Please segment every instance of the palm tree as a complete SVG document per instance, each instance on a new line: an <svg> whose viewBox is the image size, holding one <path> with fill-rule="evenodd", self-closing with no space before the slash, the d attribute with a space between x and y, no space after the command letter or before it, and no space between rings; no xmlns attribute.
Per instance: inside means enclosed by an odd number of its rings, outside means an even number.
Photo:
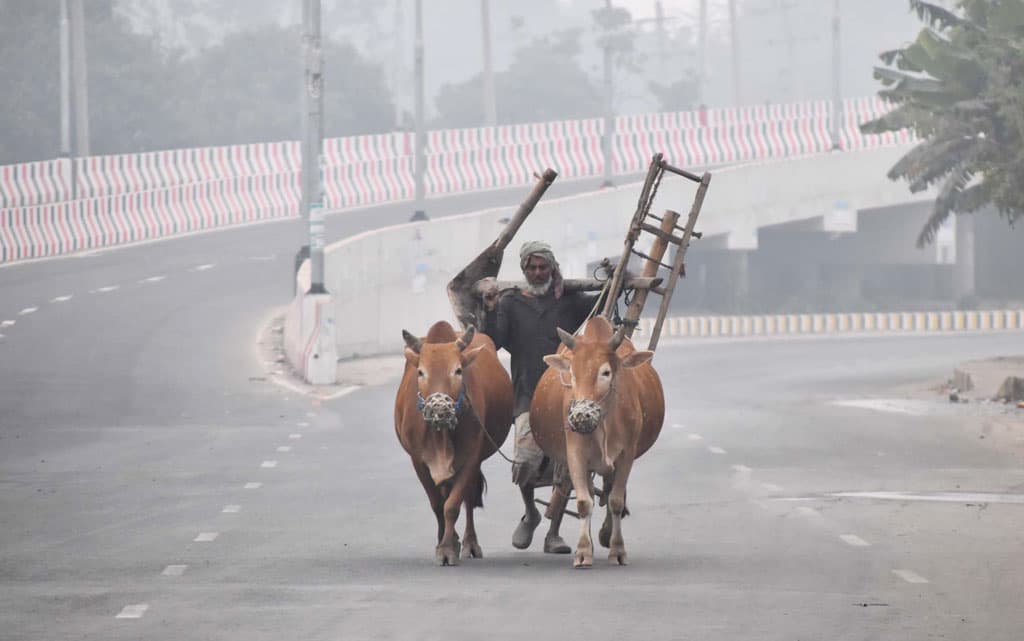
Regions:
<svg viewBox="0 0 1024 641"><path fill-rule="evenodd" d="M874 76L886 87L878 92L881 98L896 107L886 115L861 125L861 132L870 134L912 128L921 142L899 160L887 173L890 180L907 179L911 191L916 193L941 183L934 209L917 240L919 248L932 242L939 227L952 213L967 214L992 204L1011 225L1024 213L1024 23L1024 0L958 0L954 11L923 0L910 0L910 6L927 25L911 45L880 54L885 67L876 67Z"/></svg>

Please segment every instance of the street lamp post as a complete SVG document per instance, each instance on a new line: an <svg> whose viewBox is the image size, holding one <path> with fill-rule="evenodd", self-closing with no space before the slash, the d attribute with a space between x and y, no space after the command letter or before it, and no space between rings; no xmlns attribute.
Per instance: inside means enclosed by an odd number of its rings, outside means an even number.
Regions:
<svg viewBox="0 0 1024 641"><path fill-rule="evenodd" d="M416 0L415 7L415 36L414 40L415 86L415 206L411 221L429 220L425 210L425 173L426 169L425 144L426 140L424 116L425 108L424 83L424 50L423 31L422 0Z"/></svg>
<svg viewBox="0 0 1024 641"><path fill-rule="evenodd" d="M304 135L302 160L303 198L304 213L308 220L311 276L309 294L326 294L324 283L324 251L325 237L323 175L323 53L321 43L321 0L304 0L304 35L303 39L305 64L304 119L303 131Z"/></svg>

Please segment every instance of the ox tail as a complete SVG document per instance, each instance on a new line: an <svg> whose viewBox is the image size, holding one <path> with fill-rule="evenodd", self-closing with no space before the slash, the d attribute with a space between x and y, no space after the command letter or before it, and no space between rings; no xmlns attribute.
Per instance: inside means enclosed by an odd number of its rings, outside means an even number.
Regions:
<svg viewBox="0 0 1024 641"><path fill-rule="evenodd" d="M482 470L479 475L479 479L476 485L474 494L471 497L471 506L474 508L484 508L483 497L486 490L486 480Z"/></svg>

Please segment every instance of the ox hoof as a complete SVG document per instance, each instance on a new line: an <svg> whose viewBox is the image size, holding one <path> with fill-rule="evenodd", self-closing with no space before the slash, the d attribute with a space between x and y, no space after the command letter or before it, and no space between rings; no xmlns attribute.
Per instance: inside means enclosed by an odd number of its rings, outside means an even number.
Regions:
<svg viewBox="0 0 1024 641"><path fill-rule="evenodd" d="M628 565L627 556L625 550L620 548L621 549L610 551L608 557L610 563L615 564L622 566Z"/></svg>
<svg viewBox="0 0 1024 641"><path fill-rule="evenodd" d="M545 538L544 545L544 552L551 554L568 554L572 551L570 547L560 536L556 535L550 536L550 535Z"/></svg>
<svg viewBox="0 0 1024 641"><path fill-rule="evenodd" d="M540 512L534 507L528 514L522 517L513 534L512 543L516 549L527 549L532 542L534 531L540 523L542 519Z"/></svg>
<svg viewBox="0 0 1024 641"><path fill-rule="evenodd" d="M459 543L451 547L437 546L435 553L436 560L439 566L454 566L459 565L460 547Z"/></svg>
<svg viewBox="0 0 1024 641"><path fill-rule="evenodd" d="M574 568L579 569L590 569L593 565L592 553L577 551L574 558Z"/></svg>
<svg viewBox="0 0 1024 641"><path fill-rule="evenodd" d="M482 549L475 539L466 539L463 544L461 552L461 558L464 559L470 558L479 559L484 557Z"/></svg>

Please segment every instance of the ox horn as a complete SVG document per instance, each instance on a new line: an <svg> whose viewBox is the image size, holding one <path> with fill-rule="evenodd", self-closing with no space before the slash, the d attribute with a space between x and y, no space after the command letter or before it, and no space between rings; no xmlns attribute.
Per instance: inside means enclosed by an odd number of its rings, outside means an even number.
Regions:
<svg viewBox="0 0 1024 641"><path fill-rule="evenodd" d="M560 339L562 343L566 345L570 350L574 350L575 348L576 341L574 336L560 328L557 328L557 332Z"/></svg>
<svg viewBox="0 0 1024 641"><path fill-rule="evenodd" d="M475 326L470 324L463 334L462 337L457 340L456 345L460 351L465 350L472 342L475 336L476 330Z"/></svg>
<svg viewBox="0 0 1024 641"><path fill-rule="evenodd" d="M402 335L406 345L414 352L418 354L420 353L422 346L422 341L405 330L402 330Z"/></svg>
<svg viewBox="0 0 1024 641"><path fill-rule="evenodd" d="M625 336L626 329L626 325L622 323L609 341L608 346L612 352L616 351L623 341Z"/></svg>

